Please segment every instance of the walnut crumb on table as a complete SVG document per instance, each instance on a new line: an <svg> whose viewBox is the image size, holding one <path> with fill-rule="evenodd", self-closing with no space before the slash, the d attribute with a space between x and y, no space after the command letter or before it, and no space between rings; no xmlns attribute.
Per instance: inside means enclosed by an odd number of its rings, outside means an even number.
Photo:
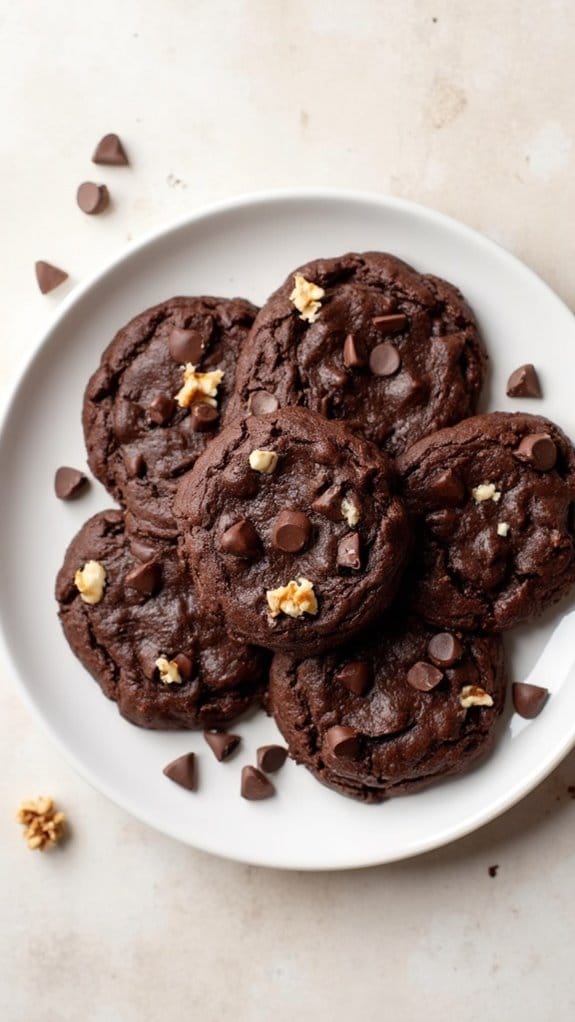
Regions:
<svg viewBox="0 0 575 1022"><path fill-rule="evenodd" d="M56 844L61 840L64 831L65 817L64 813L56 809L53 798L42 796L36 799L22 802L18 810L17 821L25 826L24 837L30 849L43 851L47 848Z"/></svg>

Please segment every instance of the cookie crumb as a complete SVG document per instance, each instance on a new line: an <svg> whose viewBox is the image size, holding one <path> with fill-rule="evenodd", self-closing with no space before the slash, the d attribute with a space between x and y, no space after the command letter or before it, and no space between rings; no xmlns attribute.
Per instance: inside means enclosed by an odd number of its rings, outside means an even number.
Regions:
<svg viewBox="0 0 575 1022"><path fill-rule="evenodd" d="M26 828L23 835L30 849L42 851L58 843L63 835L65 820L65 816L63 812L56 810L53 799L49 797L42 796L38 798L22 802L17 813L17 821Z"/></svg>
<svg viewBox="0 0 575 1022"><path fill-rule="evenodd" d="M318 614L318 606L312 582L304 578L296 580L290 580L285 586L281 586L274 590L269 590L265 593L269 609L269 615L272 619L283 613L293 618L299 617L306 613L312 615Z"/></svg>
<svg viewBox="0 0 575 1022"><path fill-rule="evenodd" d="M321 308L321 300L325 295L324 289L312 282L307 280L300 274L294 274L294 287L290 295L290 300L294 305L300 314L299 318L310 323L314 322L318 319Z"/></svg>
<svg viewBox="0 0 575 1022"><path fill-rule="evenodd" d="M488 867L488 872L489 876L493 878L497 876L498 868L499 870L499 864L495 864Z"/></svg>
<svg viewBox="0 0 575 1022"><path fill-rule="evenodd" d="M106 572L102 564L96 561L90 560L80 569L76 571L74 578L74 583L80 594L82 601L88 604L94 605L100 602L103 596L106 580Z"/></svg>

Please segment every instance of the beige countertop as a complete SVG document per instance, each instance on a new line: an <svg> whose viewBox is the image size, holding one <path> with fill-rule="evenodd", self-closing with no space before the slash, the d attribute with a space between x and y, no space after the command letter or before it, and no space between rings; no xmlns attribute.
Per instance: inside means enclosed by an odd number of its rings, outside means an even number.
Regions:
<svg viewBox="0 0 575 1022"><path fill-rule="evenodd" d="M0 6L0 91L5 115L0 140L2 188L0 383L4 391L67 291L146 231L210 201L246 191L288 186L342 186L395 194L445 211L496 239L529 264L574 308L575 304L575 135L573 50L575 6L570 0L487 0L480 5L464 0L364 0L311 4L302 0L130 0L93 6L6 0ZM453 846L401 864L351 873L312 875L266 871L219 860L177 844L127 816L74 774L22 705L0 663L0 1000L2 1022L153 1022L158 1019L254 1022L318 1019L479 1020L559 1022L575 1017L572 959L575 849L574 753L541 787L501 819ZM44 856L27 851L13 817L19 800L41 792L53 793L69 815L73 832L64 847ZM133 169L95 168L89 160L95 143L106 131L118 131L129 151ZM74 204L76 185L91 178L109 183L113 207L101 217L85 218ZM35 289L34 260L47 259L69 271L71 282L45 298ZM10 499L9 480L2 480L2 500ZM55 669L46 650L46 674Z"/></svg>

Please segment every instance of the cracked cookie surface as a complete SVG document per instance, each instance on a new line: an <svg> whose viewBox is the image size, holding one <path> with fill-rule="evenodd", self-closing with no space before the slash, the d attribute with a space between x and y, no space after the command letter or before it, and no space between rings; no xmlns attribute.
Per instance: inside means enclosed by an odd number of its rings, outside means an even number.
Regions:
<svg viewBox="0 0 575 1022"><path fill-rule="evenodd" d="M232 631L266 648L315 652L347 639L380 614L393 598L405 565L410 543L410 532L404 507L395 494L395 470L389 458L342 426L301 408L286 408L275 413L238 420L224 429L180 483L174 507L203 605L220 606Z"/></svg>
<svg viewBox="0 0 575 1022"><path fill-rule="evenodd" d="M401 260L386 253L370 252L312 261L291 274L260 310L238 363L234 396L229 403L226 422L239 415L266 413L287 405L302 405L329 418L346 421L347 425L394 456L421 437L474 413L486 368L486 354L472 311L456 287L437 277L421 274Z"/></svg>
<svg viewBox="0 0 575 1022"><path fill-rule="evenodd" d="M302 659L277 653L272 662L267 703L295 761L304 764L321 782L342 794L367 802L378 802L396 795L408 794L444 777L465 771L489 750L495 735L495 725L504 705L506 679L502 645L499 637L441 633L417 619L402 621L388 617L356 641L324 656Z"/></svg>
<svg viewBox="0 0 575 1022"><path fill-rule="evenodd" d="M496 412L472 418L418 442L398 460L405 500L415 523L417 553L412 606L416 612L435 624L474 630L505 630L542 612L548 604L561 598L575 582L575 453L569 440L555 424L540 416Z"/></svg>
<svg viewBox="0 0 575 1022"><path fill-rule="evenodd" d="M267 679L267 658L264 652L229 638L219 618L200 612L191 581L184 572L173 544L147 544L126 535L123 514L116 510L98 513L89 520L71 542L57 578L56 591L62 628L72 649L109 698L117 702L121 714L134 723L147 728L186 728L211 726L228 721L258 701ZM94 606L85 602L75 584L75 575L89 561L101 566L106 576L102 596Z"/></svg>

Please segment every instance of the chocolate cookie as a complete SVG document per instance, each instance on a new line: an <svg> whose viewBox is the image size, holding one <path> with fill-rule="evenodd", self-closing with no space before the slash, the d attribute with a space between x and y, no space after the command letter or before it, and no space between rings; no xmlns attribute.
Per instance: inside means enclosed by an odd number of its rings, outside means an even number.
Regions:
<svg viewBox="0 0 575 1022"><path fill-rule="evenodd" d="M446 776L466 771L491 745L496 721L503 708L506 682L501 641L497 638L436 632L415 618L406 622L387 620L353 643L322 657L299 659L283 654L273 657L267 703L288 745L290 755L309 769L320 781L341 793L366 802L378 802L390 796L410 793Z"/></svg>
<svg viewBox="0 0 575 1022"><path fill-rule="evenodd" d="M474 413L484 375L487 357L472 312L458 290L440 278L420 274L404 262L388 254L371 252L309 262L291 275L260 310L238 364L234 396L229 405L226 422L240 414L268 412L287 405L303 405L331 419L346 420L347 425L393 455L429 433Z"/></svg>
<svg viewBox="0 0 575 1022"><path fill-rule="evenodd" d="M70 646L110 699L115 700L122 715L134 723L147 728L187 728L220 724L238 715L258 699L265 683L266 659L264 652L229 639L221 623L214 616L199 612L193 587L180 566L174 545L145 544L126 535L122 511L109 511L97 514L86 523L70 545L57 578L56 591L62 625Z"/></svg>
<svg viewBox="0 0 575 1022"><path fill-rule="evenodd" d="M219 605L232 632L271 649L316 653L349 637L381 613L393 597L407 558L410 534L403 505L394 494L395 474L391 461L368 442L353 435L343 426L301 408L289 408L267 415L237 420L221 432L180 484L174 504L200 595L206 606Z"/></svg>
<svg viewBox="0 0 575 1022"><path fill-rule="evenodd" d="M257 311L253 305L242 299L176 297L139 314L120 330L103 355L99 369L92 376L85 391L83 423L90 467L109 492L132 512L136 530L163 538L175 537L176 527L170 508L178 477L188 470L219 427L220 418L233 387L236 361L242 344Z"/></svg>
<svg viewBox="0 0 575 1022"><path fill-rule="evenodd" d="M546 605L560 598L575 581L575 453L569 440L558 427L545 418L521 413L496 413L474 417L418 442L397 461L402 474L405 499L412 514L419 522L417 579L414 588L414 609L429 621L452 628L498 630L507 629L540 613Z"/></svg>

